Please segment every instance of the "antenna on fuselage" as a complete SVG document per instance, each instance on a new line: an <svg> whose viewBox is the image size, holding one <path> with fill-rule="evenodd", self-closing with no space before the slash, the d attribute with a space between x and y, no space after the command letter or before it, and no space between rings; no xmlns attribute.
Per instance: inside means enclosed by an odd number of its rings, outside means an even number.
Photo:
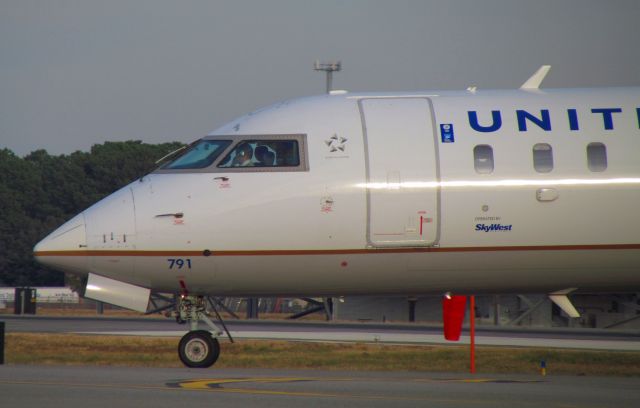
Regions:
<svg viewBox="0 0 640 408"><path fill-rule="evenodd" d="M326 72L326 93L329 94L332 90L332 84L333 72L337 72L341 70L341 61L330 62L326 63L322 63L317 59L314 64L314 71L322 71Z"/></svg>

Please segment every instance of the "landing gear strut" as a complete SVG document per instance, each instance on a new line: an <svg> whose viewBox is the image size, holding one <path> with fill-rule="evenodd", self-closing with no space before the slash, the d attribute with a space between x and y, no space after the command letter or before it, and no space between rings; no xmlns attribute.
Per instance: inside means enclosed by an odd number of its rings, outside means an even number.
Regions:
<svg viewBox="0 0 640 408"><path fill-rule="evenodd" d="M181 295L177 302L177 320L190 324L191 331L184 335L180 341L178 349L179 358L187 367L196 368L207 368L214 364L218 359L220 352L220 346L217 338L224 333L209 318L207 314L206 307L205 298L201 296ZM234 341L230 334L215 307L211 304L218 320L221 324L232 342ZM200 321L204 322L210 327L211 331L199 330L198 325Z"/></svg>

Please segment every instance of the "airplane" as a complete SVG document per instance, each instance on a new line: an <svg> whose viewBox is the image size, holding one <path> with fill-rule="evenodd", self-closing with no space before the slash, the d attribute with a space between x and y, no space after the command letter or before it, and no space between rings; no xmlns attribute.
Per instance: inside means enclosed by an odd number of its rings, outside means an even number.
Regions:
<svg viewBox="0 0 640 408"><path fill-rule="evenodd" d="M87 277L86 297L145 313L152 293L176 293L176 315L192 329L180 340L179 357L188 367L209 367L218 359L220 329L208 316L206 296L298 296L392 295L508 293L545 293L571 316L579 315L566 296L576 291L626 292L640 289L640 88L540 89L550 66L543 66L518 89L380 93L353 93L342 91L284 101L252 112L216 129L166 160L164 164L88 208L51 233L34 247L34 256L41 264ZM202 320L212 331L197 329Z"/></svg>

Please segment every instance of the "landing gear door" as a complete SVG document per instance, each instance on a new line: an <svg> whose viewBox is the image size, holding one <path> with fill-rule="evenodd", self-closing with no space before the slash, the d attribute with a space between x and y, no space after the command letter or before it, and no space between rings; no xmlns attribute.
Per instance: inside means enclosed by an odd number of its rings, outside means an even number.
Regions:
<svg viewBox="0 0 640 408"><path fill-rule="evenodd" d="M427 98L374 98L361 100L359 104L362 115L365 146L367 185L367 206L368 212L367 235L368 244L373 247L430 246L437 244L439 227L439 194L437 154L433 125L431 101Z"/></svg>

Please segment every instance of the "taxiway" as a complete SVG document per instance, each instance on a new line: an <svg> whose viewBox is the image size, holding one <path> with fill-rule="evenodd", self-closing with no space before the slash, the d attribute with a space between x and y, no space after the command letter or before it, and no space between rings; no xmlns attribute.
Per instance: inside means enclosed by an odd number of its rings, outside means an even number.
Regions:
<svg viewBox="0 0 640 408"><path fill-rule="evenodd" d="M95 367L12 366L0 366L0 394L3 406L44 406L51 408L78 406L104 407L127 406L142 408L154 408L166 406L222 406L230 408L251 406L270 407L409 407L421 406L454 408L461 407L535 407L560 408L575 407L588 408L637 406L640 402L640 379L634 378L508 376L504 375L474 376L456 374L351 372L295 370L214 369L210 370L143 368Z"/></svg>

